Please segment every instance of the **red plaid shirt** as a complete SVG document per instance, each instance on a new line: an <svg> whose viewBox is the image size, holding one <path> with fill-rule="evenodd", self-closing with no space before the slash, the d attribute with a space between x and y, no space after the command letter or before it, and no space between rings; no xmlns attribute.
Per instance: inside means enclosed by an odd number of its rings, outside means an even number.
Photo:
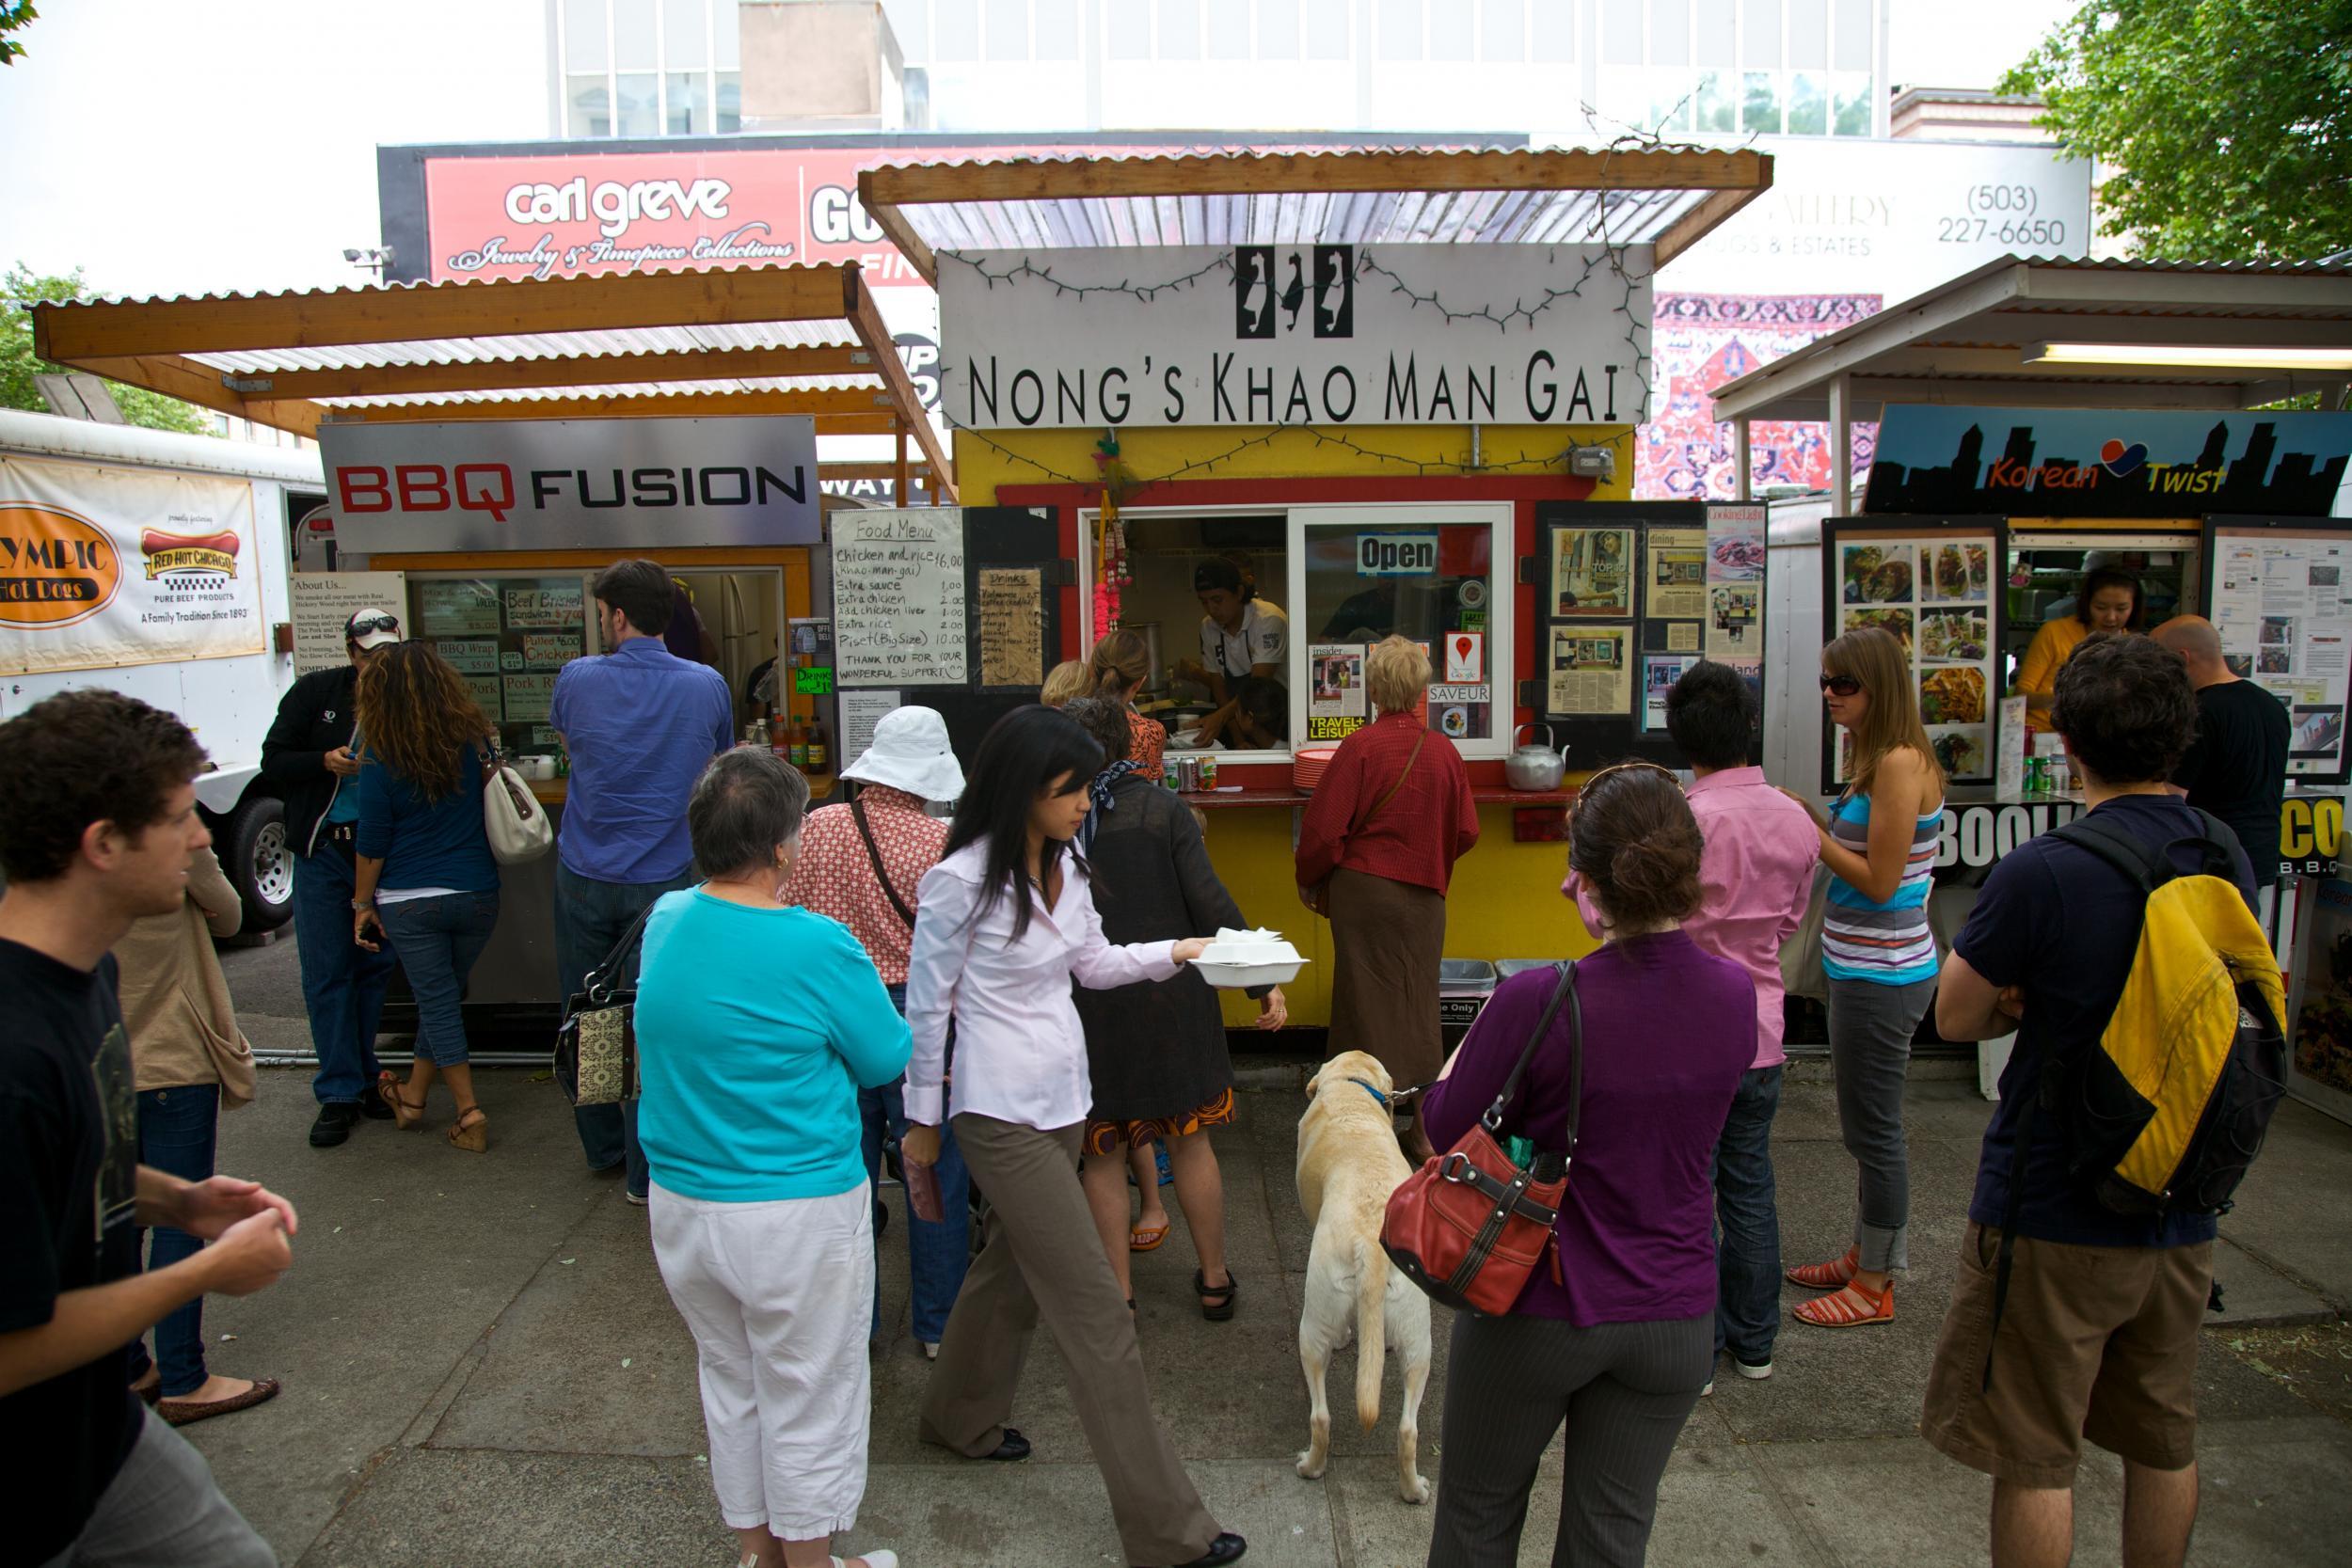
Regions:
<svg viewBox="0 0 2352 1568"><path fill-rule="evenodd" d="M873 864L849 804L821 807L806 817L799 854L785 885L785 900L841 922L864 947L886 985L906 983L912 931L877 880ZM928 815L917 797L884 785L866 785L860 799L890 883L911 911L918 908L918 887L923 875L943 857L949 825Z"/></svg>

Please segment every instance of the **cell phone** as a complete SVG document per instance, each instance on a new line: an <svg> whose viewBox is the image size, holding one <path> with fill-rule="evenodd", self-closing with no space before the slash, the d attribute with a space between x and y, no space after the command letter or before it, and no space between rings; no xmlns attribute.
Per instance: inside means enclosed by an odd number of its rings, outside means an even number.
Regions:
<svg viewBox="0 0 2352 1568"><path fill-rule="evenodd" d="M944 1209L935 1166L909 1160L904 1163L904 1185L910 1210L914 1217L929 1223L944 1221Z"/></svg>

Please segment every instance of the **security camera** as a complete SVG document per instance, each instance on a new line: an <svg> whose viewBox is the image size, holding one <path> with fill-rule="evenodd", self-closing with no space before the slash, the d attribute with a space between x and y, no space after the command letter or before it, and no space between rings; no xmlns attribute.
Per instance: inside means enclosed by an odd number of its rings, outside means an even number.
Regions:
<svg viewBox="0 0 2352 1568"><path fill-rule="evenodd" d="M347 248L342 251L343 258L347 262L357 264L361 261L361 252L357 248Z"/></svg>

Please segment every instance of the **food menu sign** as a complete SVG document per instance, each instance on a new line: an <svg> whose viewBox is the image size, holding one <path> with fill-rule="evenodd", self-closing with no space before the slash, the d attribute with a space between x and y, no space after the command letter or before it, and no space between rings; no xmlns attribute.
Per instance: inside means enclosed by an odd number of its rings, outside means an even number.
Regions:
<svg viewBox="0 0 2352 1568"><path fill-rule="evenodd" d="M1866 627L1884 629L1901 644L1909 661L1911 689L1937 761L1954 783L1991 782L1996 773L1996 706L2002 691L1998 662L1996 575L2005 554L2005 526L1997 519L1967 518L1896 527L1850 519L1832 519L1824 526L1825 594L1833 637ZM1824 780L1841 785L1849 776L1849 749L1842 732L1824 724Z"/></svg>
<svg viewBox="0 0 2352 1568"><path fill-rule="evenodd" d="M2352 528L2289 524L2249 518L2213 520L2205 540L2207 614L2221 638L2225 659L2236 673L2260 685L2286 705L2290 719L2289 775L2302 780L2342 782L2346 778L2348 665L2352 665Z"/></svg>

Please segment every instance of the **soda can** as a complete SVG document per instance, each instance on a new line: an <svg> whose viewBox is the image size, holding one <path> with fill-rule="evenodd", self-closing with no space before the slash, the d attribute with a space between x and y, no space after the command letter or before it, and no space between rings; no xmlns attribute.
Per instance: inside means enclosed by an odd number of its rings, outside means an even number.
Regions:
<svg viewBox="0 0 2352 1568"><path fill-rule="evenodd" d="M1164 755L1163 764L1163 784L1168 790L1177 790L1181 788L1181 759L1174 755Z"/></svg>
<svg viewBox="0 0 2352 1568"><path fill-rule="evenodd" d="M1215 791L1217 786L1218 765L1215 755L1203 755L1199 758L1200 786L1203 791Z"/></svg>
<svg viewBox="0 0 2352 1568"><path fill-rule="evenodd" d="M1184 793L1197 792L1200 787L1199 757L1187 755L1181 759L1181 788Z"/></svg>

